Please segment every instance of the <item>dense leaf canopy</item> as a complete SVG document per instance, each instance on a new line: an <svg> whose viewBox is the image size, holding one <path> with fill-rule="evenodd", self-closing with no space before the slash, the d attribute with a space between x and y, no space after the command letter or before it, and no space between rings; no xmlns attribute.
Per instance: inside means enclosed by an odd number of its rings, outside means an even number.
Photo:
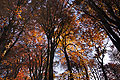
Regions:
<svg viewBox="0 0 120 80"><path fill-rule="evenodd" d="M120 72L120 52L119 54L120 48L120 0L0 0L0 80L58 80L119 80ZM106 56L109 56L110 61L106 63Z"/></svg>

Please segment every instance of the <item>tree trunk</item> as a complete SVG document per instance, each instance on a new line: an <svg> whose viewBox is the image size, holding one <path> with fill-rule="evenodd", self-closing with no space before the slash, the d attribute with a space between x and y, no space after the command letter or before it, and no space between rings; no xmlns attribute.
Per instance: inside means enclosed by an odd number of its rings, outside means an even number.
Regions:
<svg viewBox="0 0 120 80"><path fill-rule="evenodd" d="M105 80L108 80L105 70L103 65L101 65L101 66L103 73Z"/></svg>
<svg viewBox="0 0 120 80"><path fill-rule="evenodd" d="M53 80L53 66L54 54L55 51L54 46L55 48L53 41L52 43L52 38L50 38L51 47L50 58L49 73L49 80Z"/></svg>
<svg viewBox="0 0 120 80"><path fill-rule="evenodd" d="M70 64L69 58L67 54L66 47L64 48L64 52L67 63L68 70L70 71L70 80L74 80L72 74L72 72Z"/></svg>
<svg viewBox="0 0 120 80"><path fill-rule="evenodd" d="M49 62L49 54L50 56L49 51L50 53L49 47L50 41L48 36L48 43L47 56L47 61L45 73L45 80L47 80L47 74Z"/></svg>
<svg viewBox="0 0 120 80"><path fill-rule="evenodd" d="M86 77L87 79L85 80L89 80L89 78L88 71L86 70L88 70L85 64L84 63L84 68L86 73Z"/></svg>

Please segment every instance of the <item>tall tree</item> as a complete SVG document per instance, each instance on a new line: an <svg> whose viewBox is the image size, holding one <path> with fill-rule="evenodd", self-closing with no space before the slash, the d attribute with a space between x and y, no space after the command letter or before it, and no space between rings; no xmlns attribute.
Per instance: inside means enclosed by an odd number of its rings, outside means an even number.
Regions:
<svg viewBox="0 0 120 80"><path fill-rule="evenodd" d="M94 24L100 24L102 27L106 32L109 37L118 50L119 52L120 50L120 36L119 38L120 34L120 21L119 23L120 19L120 1L118 0L98 0L100 1L96 0L75 0L74 3L75 1L76 5L79 5L79 8L75 8L79 10L79 12L82 12L82 14L88 15L83 17L91 17L91 20L94 20L92 21L97 20L95 21L96 23Z"/></svg>
<svg viewBox="0 0 120 80"><path fill-rule="evenodd" d="M15 1L17 0L11 0L13 1L9 0L10 1L6 0L1 0L0 3L1 3L0 10L1 8L0 15L0 23L1 23L0 27L1 25L0 30L0 49L1 47L0 54L0 62L7 56L11 48L15 45L18 40L20 35L22 34L24 27L24 26L26 22L27 21L23 19L26 19L21 17L22 13L23 11L24 13L23 6L24 8L27 3L27 1L23 1L19 0Z"/></svg>
<svg viewBox="0 0 120 80"><path fill-rule="evenodd" d="M49 80L53 80L53 63L55 51L57 47L59 40L61 34L63 34L61 33L65 31L64 28L71 24L72 16L71 17L72 13L71 10L67 4L67 3L69 0L45 0L47 1L42 1L42 5L41 3L39 7L38 5L38 9L35 14L36 14L35 20L36 18L37 22L43 29L47 38L48 47L46 48L48 49L47 52L47 62L46 69L45 80L47 79L47 73L49 70Z"/></svg>

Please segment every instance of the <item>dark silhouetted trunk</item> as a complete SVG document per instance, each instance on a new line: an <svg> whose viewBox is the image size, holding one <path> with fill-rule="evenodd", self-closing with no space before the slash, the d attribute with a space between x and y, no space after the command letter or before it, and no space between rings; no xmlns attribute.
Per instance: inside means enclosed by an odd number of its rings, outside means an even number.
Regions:
<svg viewBox="0 0 120 80"><path fill-rule="evenodd" d="M101 66L103 73L105 80L108 80L107 73L106 75L105 69L103 65L101 65Z"/></svg>
<svg viewBox="0 0 120 80"><path fill-rule="evenodd" d="M53 64L54 56L55 48L55 44L56 43L52 42L52 38L50 38L51 48L50 56L50 60L49 73L49 80L53 80L54 79L53 76Z"/></svg>
<svg viewBox="0 0 120 80"><path fill-rule="evenodd" d="M69 58L67 54L66 47L66 37L65 40L65 46L63 46L64 48L64 52L67 63L68 70L70 71L70 80L74 80L72 75L72 71L70 63Z"/></svg>
<svg viewBox="0 0 120 80"><path fill-rule="evenodd" d="M48 36L48 43L47 56L47 61L45 73L45 80L47 80L48 67L49 63L49 57L50 53L49 55L50 49L49 47L50 41Z"/></svg>
<svg viewBox="0 0 120 80"><path fill-rule="evenodd" d="M70 80L74 80L72 74L72 72L70 64L69 58L66 51L66 46L64 49L64 52L67 63L68 70L70 71Z"/></svg>
<svg viewBox="0 0 120 80"><path fill-rule="evenodd" d="M86 80L89 80L88 70L86 66L85 65L84 63L84 67L86 74Z"/></svg>

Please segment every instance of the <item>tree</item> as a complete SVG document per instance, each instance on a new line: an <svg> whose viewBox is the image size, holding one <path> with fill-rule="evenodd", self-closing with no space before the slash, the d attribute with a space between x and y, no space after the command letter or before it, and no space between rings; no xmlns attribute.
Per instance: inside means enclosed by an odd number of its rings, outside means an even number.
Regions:
<svg viewBox="0 0 120 80"><path fill-rule="evenodd" d="M119 74L116 74L119 64L111 63L104 65L104 57L105 53L108 53L104 40L106 39L108 35L114 44L118 43L119 33L119 24L116 17L119 19L118 6L117 4L114 4L115 0L111 3L114 14L108 11L111 9L107 3L110 1L86 0L77 0L73 1L67 0L29 0L31 1L25 0L10 0L6 1L6 3L2 0L1 3L4 3L0 6L4 6L0 13L1 16L0 19L1 26L0 31L0 46L1 50L0 50L2 57L0 55L0 79L17 80L23 80L21 79L30 80L52 80L55 78L59 79L72 80L76 79L77 80L88 80L93 79L97 80L106 79L104 80L111 79L119 79ZM116 63L119 63L119 55L113 53L112 58L110 59L117 60ZM59 66L63 68L63 73L59 74L54 68ZM115 45L119 51L119 45L117 46ZM104 11L105 15L101 15ZM110 27L110 29L107 28Z"/></svg>
<svg viewBox="0 0 120 80"><path fill-rule="evenodd" d="M109 79L119 80L120 78L119 79L120 72L119 74L120 70L120 67L119 69L120 64L114 63L109 63L105 65L105 66L107 70L106 71L108 76L108 80Z"/></svg>
<svg viewBox="0 0 120 80"><path fill-rule="evenodd" d="M120 8L119 4L120 6L120 1L118 0L112 0L114 1L108 0L99 0L101 1L95 0L97 1L91 0L81 0L83 1L79 0L76 0L73 2L77 3L75 4L80 6L79 8L79 12L81 12L85 15L87 15L84 17L91 17L93 21L96 20L95 23L96 24L98 24L102 26L101 28L103 28L106 32L109 37L115 46L118 50L119 51L120 51L120 47L119 43L120 45L120 40L119 36L120 32L119 32L120 30L120 26L119 28L120 24L120 21L119 23L120 17L120 12L119 14L120 10ZM93 24L94 26L94 23Z"/></svg>
<svg viewBox="0 0 120 80"><path fill-rule="evenodd" d="M99 46L97 47L96 48L97 55L96 53L94 57L97 59L97 60L100 67L103 73L103 75L105 79L106 80L108 80L107 74L105 70L106 70L104 66L104 61L103 61L106 51L106 45L107 45L106 43L103 49L101 49L103 48Z"/></svg>
<svg viewBox="0 0 120 80"><path fill-rule="evenodd" d="M110 45L109 55L111 62L110 62L107 64L105 66L107 70L107 74L109 79L112 79L119 80L119 78L120 72L119 74L120 70L120 67L119 69L120 64L120 60L119 55L120 55L118 50L113 46L115 45Z"/></svg>
<svg viewBox="0 0 120 80"><path fill-rule="evenodd" d="M71 24L72 17L71 14L72 16L71 9L68 7L67 2L70 0L57 1L59 0L50 0L48 1L42 1L42 3L39 7L38 5L38 9L35 14L36 15L35 20L36 18L37 22L43 29L47 38L48 47L47 48L47 62L45 74L45 80L47 79L47 73L49 69L49 80L53 80L53 62L55 51L57 47L59 40L61 34L63 34L61 33L65 31L64 28Z"/></svg>
<svg viewBox="0 0 120 80"><path fill-rule="evenodd" d="M21 35L24 30L23 31L24 27L25 23L26 25L26 20L23 20L25 19L21 17L22 13L22 11L25 12L21 9L25 6L24 5L28 4L27 3L27 1L20 1L22 0L15 1L13 0L14 3L11 2L13 1L1 0L1 7L0 5L1 10L0 15L1 15L0 19L1 23L0 27L1 25L0 30L0 49L1 47L0 53L1 57L0 58L0 63L4 58L5 60L5 58L8 54L11 48L15 45L18 40L20 35Z"/></svg>

